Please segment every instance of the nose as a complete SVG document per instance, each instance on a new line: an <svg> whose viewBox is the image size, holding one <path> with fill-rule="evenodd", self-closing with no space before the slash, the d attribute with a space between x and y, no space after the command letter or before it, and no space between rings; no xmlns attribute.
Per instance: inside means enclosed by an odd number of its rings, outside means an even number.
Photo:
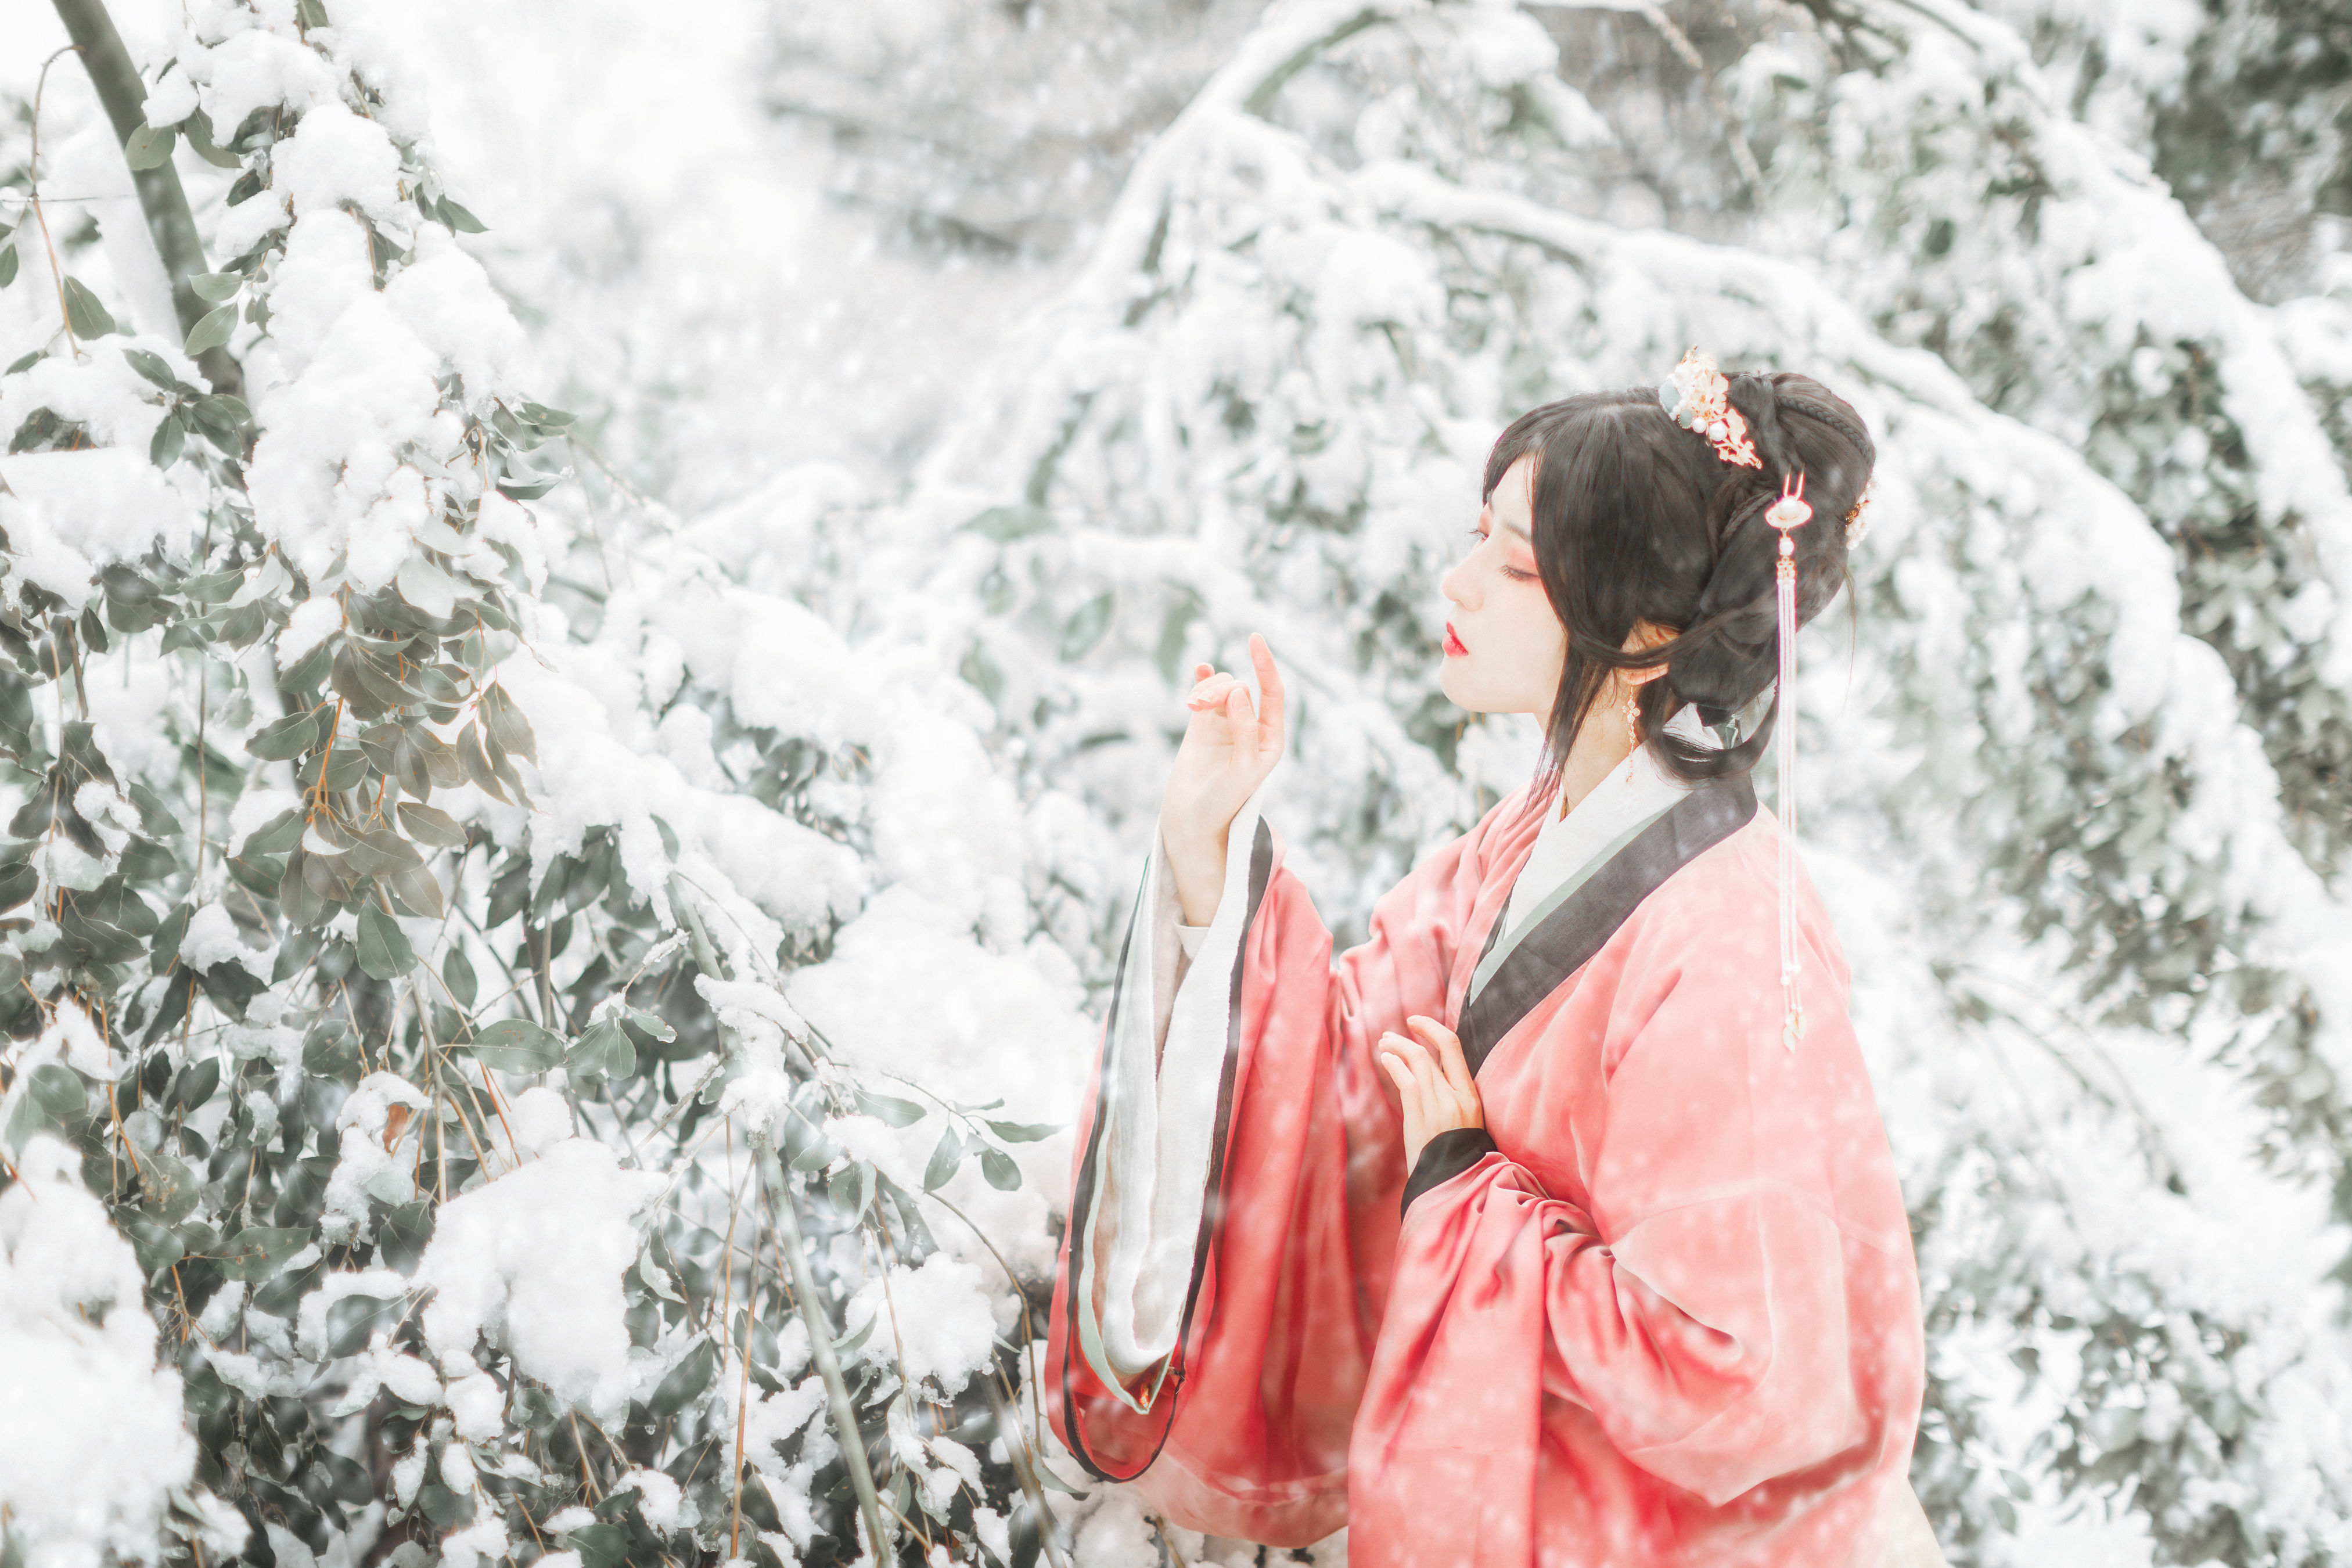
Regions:
<svg viewBox="0 0 2352 1568"><path fill-rule="evenodd" d="M1466 559L1456 563L1441 579L1440 591L1445 600L1466 612L1476 609L1474 600L1474 576Z"/></svg>

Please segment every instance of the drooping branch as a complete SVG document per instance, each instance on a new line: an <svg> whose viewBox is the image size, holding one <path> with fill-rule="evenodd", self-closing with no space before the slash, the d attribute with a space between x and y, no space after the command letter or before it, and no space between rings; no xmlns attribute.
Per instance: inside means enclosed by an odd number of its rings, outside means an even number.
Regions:
<svg viewBox="0 0 2352 1568"><path fill-rule="evenodd" d="M135 190L151 235L170 282L174 310L184 338L212 307L195 293L192 279L209 270L188 202L169 158L148 168L132 168ZM53 0L121 143L126 143L144 124L144 87L101 0ZM199 367L215 393L241 393L242 370L224 347L215 346L196 356Z"/></svg>

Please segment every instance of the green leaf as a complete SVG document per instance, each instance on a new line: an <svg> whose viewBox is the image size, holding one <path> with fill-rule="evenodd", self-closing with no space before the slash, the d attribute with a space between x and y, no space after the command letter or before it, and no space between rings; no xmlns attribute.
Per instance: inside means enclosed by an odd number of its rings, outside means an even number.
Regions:
<svg viewBox="0 0 2352 1568"><path fill-rule="evenodd" d="M192 916L192 906L184 900L168 911L160 923L153 942L150 959L151 972L159 974L167 973L178 961L178 951Z"/></svg>
<svg viewBox="0 0 2352 1568"><path fill-rule="evenodd" d="M596 1022L565 1055L564 1065L568 1076L587 1079L601 1077L625 1079L635 1075L636 1062L634 1046L618 1022L609 1018Z"/></svg>
<svg viewBox="0 0 2352 1568"><path fill-rule="evenodd" d="M477 1034L469 1047L476 1058L499 1070L521 1074L544 1072L564 1065L565 1049L562 1038L535 1023L521 1019L506 1019L492 1024Z"/></svg>
<svg viewBox="0 0 2352 1568"><path fill-rule="evenodd" d="M321 0L298 0L295 16L299 25L305 29L323 27L331 25Z"/></svg>
<svg viewBox="0 0 2352 1568"><path fill-rule="evenodd" d="M293 714L267 724L246 740L245 748L253 756L270 761L289 761L316 747L320 738L322 709Z"/></svg>
<svg viewBox="0 0 2352 1568"><path fill-rule="evenodd" d="M263 1280L277 1272L285 1260L302 1249L311 1239L308 1227L263 1227L248 1226L228 1239L215 1264L223 1274L231 1279Z"/></svg>
<svg viewBox="0 0 2352 1568"><path fill-rule="evenodd" d="M509 479L502 478L496 486L500 493L511 500L524 501L539 499L562 481L562 475L550 476L532 474Z"/></svg>
<svg viewBox="0 0 2352 1568"><path fill-rule="evenodd" d="M182 584L179 591L192 601L208 604L220 602L232 597L243 584L245 574L242 570L232 570L187 578Z"/></svg>
<svg viewBox="0 0 2352 1568"><path fill-rule="evenodd" d="M445 955L442 970L442 979L448 993L461 1008L470 1009L474 1005L478 993L478 981L475 972L461 948L453 945Z"/></svg>
<svg viewBox="0 0 2352 1568"><path fill-rule="evenodd" d="M378 1229L376 1246L378 1261L404 1275L414 1273L436 1229L436 1217L428 1199L420 1199L391 1210Z"/></svg>
<svg viewBox="0 0 2352 1568"><path fill-rule="evenodd" d="M5 374L13 375L26 371L44 358L46 350L36 349L19 357L8 365ZM7 268L12 277L15 258L14 247L0 253L0 267Z"/></svg>
<svg viewBox="0 0 2352 1568"><path fill-rule="evenodd" d="M180 384L168 363L160 356L151 352L133 348L126 348L122 351L125 359L142 376L163 391L174 392Z"/></svg>
<svg viewBox="0 0 2352 1568"><path fill-rule="evenodd" d="M222 1064L217 1057L184 1066L178 1073L165 1099L166 1109L184 1112L194 1110L206 1102L216 1090L222 1076Z"/></svg>
<svg viewBox="0 0 2352 1568"><path fill-rule="evenodd" d="M237 308L232 303L219 306L206 313L189 332L183 350L192 357L198 356L211 349L226 345L237 320Z"/></svg>
<svg viewBox="0 0 2352 1568"><path fill-rule="evenodd" d="M9 1112L5 1126L0 1126L0 1145L13 1152L21 1152L31 1136L43 1129L44 1119L37 1106L30 1096L17 1098Z"/></svg>
<svg viewBox="0 0 2352 1568"><path fill-rule="evenodd" d="M134 1212L118 1214L120 1226L131 1241L138 1264L143 1273L151 1276L176 1262L184 1256L184 1248L178 1235L163 1222Z"/></svg>
<svg viewBox="0 0 2352 1568"><path fill-rule="evenodd" d="M998 1138L1009 1142L1035 1142L1050 1136L1061 1130L1059 1124L1026 1124L995 1121L990 1121L985 1123Z"/></svg>
<svg viewBox="0 0 2352 1568"><path fill-rule="evenodd" d="M329 1017L313 1026L305 1040L301 1058L304 1070L315 1077L354 1082L363 1063L359 1048L358 1037L347 1024Z"/></svg>
<svg viewBox="0 0 2352 1568"><path fill-rule="evenodd" d="M833 1204L841 1213L845 1223L856 1223L871 1203L875 1190L875 1172L871 1163L855 1159L841 1171L835 1173L827 1183L827 1194Z"/></svg>
<svg viewBox="0 0 2352 1568"><path fill-rule="evenodd" d="M430 806L411 803L402 803L396 808L400 822L411 837L421 843L447 847L463 847L467 842L467 834L463 827L445 813Z"/></svg>
<svg viewBox="0 0 2352 1568"><path fill-rule="evenodd" d="M625 1005L621 1010L630 1023L662 1042L673 1042L677 1037L677 1031L667 1021L657 1015L639 1008Z"/></svg>
<svg viewBox="0 0 2352 1568"><path fill-rule="evenodd" d="M503 802L509 800L482 748L478 726L469 722L455 742L455 748L472 783L486 793Z"/></svg>
<svg viewBox="0 0 2352 1568"><path fill-rule="evenodd" d="M920 1119L925 1113L925 1109L919 1103L898 1098L872 1094L860 1089L855 1091L855 1098L860 1110L881 1120L892 1127L905 1127Z"/></svg>
<svg viewBox="0 0 2352 1568"><path fill-rule="evenodd" d="M314 926L327 918L329 889L313 872L313 864L320 858L298 847L289 852L277 889L277 898L289 924L298 929ZM323 879L331 886L334 879L331 877Z"/></svg>
<svg viewBox="0 0 2352 1568"><path fill-rule="evenodd" d="M991 1185L1004 1191L1018 1190L1022 1181L1020 1171L1013 1160L1000 1150L990 1147L982 1149L982 1166L984 1176Z"/></svg>
<svg viewBox="0 0 2352 1568"><path fill-rule="evenodd" d="M934 1191L952 1178L961 1164L964 1151L963 1140L958 1131L952 1125L944 1131L925 1169L923 1182L924 1191Z"/></svg>
<svg viewBox="0 0 2352 1568"><path fill-rule="evenodd" d="M183 831L182 826L155 792L144 781L133 778L129 784L128 793L141 818L142 827L151 837L163 837L177 836Z"/></svg>
<svg viewBox="0 0 2352 1568"><path fill-rule="evenodd" d="M43 1111L59 1121L72 1121L85 1115L87 1105L86 1092L80 1079L68 1068L56 1063L47 1063L31 1068L27 1075L31 1097Z"/></svg>
<svg viewBox="0 0 2352 1568"><path fill-rule="evenodd" d="M378 875L423 866L424 852L389 829L362 826L351 833L347 854L353 868L365 875Z"/></svg>
<svg viewBox="0 0 2352 1568"><path fill-rule="evenodd" d="M111 333L116 330L116 322L88 288L72 276L63 279L67 321L75 336L86 340L93 339Z"/></svg>
<svg viewBox="0 0 2352 1568"><path fill-rule="evenodd" d="M428 919L441 919L446 908L443 890L429 868L421 866L400 868L390 873L383 880L391 896L415 916Z"/></svg>
<svg viewBox="0 0 2352 1568"><path fill-rule="evenodd" d="M243 161L238 155L216 145L208 116L201 110L197 110L180 124L192 150L206 162L224 169L239 169Z"/></svg>
<svg viewBox="0 0 2352 1568"><path fill-rule="evenodd" d="M192 276L190 284L194 292L207 302L217 305L234 299L246 282L245 275L236 272L215 272Z"/></svg>
<svg viewBox="0 0 2352 1568"><path fill-rule="evenodd" d="M583 1568L618 1568L628 1560L628 1537L622 1530L613 1524L598 1522L569 1531L565 1539L581 1558Z"/></svg>
<svg viewBox="0 0 2352 1568"><path fill-rule="evenodd" d="M185 427L177 417L168 415L159 421L151 441L149 456L152 463L157 468L168 469L178 460L184 450L186 433Z"/></svg>
<svg viewBox="0 0 2352 1568"><path fill-rule="evenodd" d="M883 1315L877 1310L871 1314L856 1332L835 1342L834 1348L837 1353L845 1354L854 1352L863 1345L871 1335Z"/></svg>
<svg viewBox="0 0 2352 1568"><path fill-rule="evenodd" d="M20 862L0 868L0 911L13 909L30 899L38 887L38 874L31 865ZM12 989L15 983L12 978L7 984ZM19 964L18 974L22 972Z"/></svg>
<svg viewBox="0 0 2352 1568"><path fill-rule="evenodd" d="M502 685L493 684L483 690L482 707L489 735L509 753L518 754L536 763L535 740L530 727Z"/></svg>
<svg viewBox="0 0 2352 1568"><path fill-rule="evenodd" d="M13 243L0 247L0 288L5 288L14 280L17 273L19 263L16 247ZM36 351L10 366L10 374L21 370L39 357L39 352Z"/></svg>
<svg viewBox="0 0 2352 1568"><path fill-rule="evenodd" d="M1033 1468L1041 1483L1046 1488L1082 1500L1089 1495L1053 1473L1051 1467L1042 1464L1034 1464Z"/></svg>
<svg viewBox="0 0 2352 1568"><path fill-rule="evenodd" d="M424 666L413 670L408 682L431 703L445 706L454 706L463 701L465 689L447 674L445 667Z"/></svg>
<svg viewBox="0 0 2352 1568"><path fill-rule="evenodd" d="M389 981L414 969L416 960L404 934L392 916L373 902L362 904L359 913L357 952L359 964L364 973L380 981Z"/></svg>
<svg viewBox="0 0 2352 1568"><path fill-rule="evenodd" d="M388 1300L355 1294L341 1298L329 1308L326 1315L328 1354L331 1359L352 1355L365 1350L378 1328L389 1331L399 1322L404 1302L396 1299Z"/></svg>
<svg viewBox="0 0 2352 1568"><path fill-rule="evenodd" d="M1115 597L1111 592L1106 591L1080 607L1064 626L1058 655L1064 662L1075 661L1088 652L1100 641L1111 624Z"/></svg>
<svg viewBox="0 0 2352 1568"><path fill-rule="evenodd" d="M300 808L289 808L271 819L247 837L241 851L248 857L258 854L278 854L289 851L301 842L306 824Z"/></svg>
<svg viewBox="0 0 2352 1568"><path fill-rule="evenodd" d="M400 562L394 576L395 588L403 600L425 616L437 621L446 618L454 608L456 587L447 574L422 555L411 552Z"/></svg>
<svg viewBox="0 0 2352 1568"><path fill-rule="evenodd" d="M438 216L447 226L457 232L477 234L487 232L486 226L466 208L445 195L436 204Z"/></svg>
<svg viewBox="0 0 2352 1568"><path fill-rule="evenodd" d="M181 1162L167 1153L157 1152L142 1155L138 1163L142 1184L142 1203L167 1223L176 1225L193 1212L200 1196L201 1182L197 1175Z"/></svg>
<svg viewBox="0 0 2352 1568"><path fill-rule="evenodd" d="M170 128L155 128L142 123L132 131L123 145L129 167L135 171L143 171L163 165L169 161L176 137Z"/></svg>
<svg viewBox="0 0 2352 1568"><path fill-rule="evenodd" d="M675 1415L698 1397L711 1384L717 1367L717 1348L705 1337L661 1381L646 1405L648 1412L657 1419Z"/></svg>
<svg viewBox="0 0 2352 1568"><path fill-rule="evenodd" d="M252 421L250 408L241 398L230 394L215 394L202 397L190 406L195 417L215 439L226 444Z"/></svg>

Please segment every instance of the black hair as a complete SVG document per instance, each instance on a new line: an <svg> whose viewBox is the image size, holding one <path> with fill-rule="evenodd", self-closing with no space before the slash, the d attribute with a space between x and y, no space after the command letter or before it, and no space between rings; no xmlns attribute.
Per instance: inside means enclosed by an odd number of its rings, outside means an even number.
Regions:
<svg viewBox="0 0 2352 1568"><path fill-rule="evenodd" d="M1702 724L1722 726L1774 682L1778 658L1774 572L1779 533L1762 516L1790 478L1802 475L1814 518L1795 531L1800 626L1832 601L1848 579L1844 521L1862 497L1874 463L1874 445L1856 411L1810 376L1786 372L1729 374L1729 402L1743 415L1761 468L1727 463L1705 437L1675 424L1653 387L1583 393L1526 413L1498 437L1486 464L1483 494L1487 500L1516 460L1533 454L1532 539L1539 578L1567 635L1563 675L1546 726L1547 775L1556 773L1614 670L1666 665L1666 676L1637 689L1640 735L1668 775L1690 781L1743 773L1761 757L1780 712L1780 692L1754 731L1720 749L1696 746L1664 729L1684 704L1696 705ZM1643 620L1675 635L1640 654L1623 652L1627 637Z"/></svg>

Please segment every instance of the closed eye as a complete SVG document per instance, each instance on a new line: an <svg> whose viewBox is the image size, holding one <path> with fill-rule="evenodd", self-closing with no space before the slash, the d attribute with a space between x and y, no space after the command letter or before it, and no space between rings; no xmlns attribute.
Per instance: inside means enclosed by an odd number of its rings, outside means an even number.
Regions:
<svg viewBox="0 0 2352 1568"><path fill-rule="evenodd" d="M1520 570L1506 564L1499 569L1506 578L1512 581L1531 582L1538 580L1537 573ZM1483 545L1491 536L1484 528L1474 527L1466 531L1473 540Z"/></svg>

